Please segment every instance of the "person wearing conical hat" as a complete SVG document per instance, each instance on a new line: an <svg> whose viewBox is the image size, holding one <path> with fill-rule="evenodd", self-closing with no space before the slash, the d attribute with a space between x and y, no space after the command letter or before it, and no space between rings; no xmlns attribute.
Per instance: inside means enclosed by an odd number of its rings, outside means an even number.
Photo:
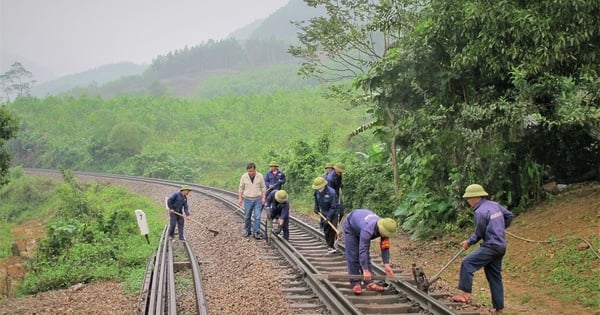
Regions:
<svg viewBox="0 0 600 315"><path fill-rule="evenodd" d="M272 191L275 190L281 190L283 185L286 181L285 175L282 171L278 169L280 165L274 160L269 163L270 171L265 174L265 184L268 190Z"/></svg>
<svg viewBox="0 0 600 315"><path fill-rule="evenodd" d="M190 217L189 209L187 199L188 194L191 190L188 185L183 185L179 191L173 193L167 200L167 206L169 209L170 224L168 232L169 239L174 239L174 233L176 225L178 229L178 237L180 241L185 241L184 233L184 229L185 219L189 219Z"/></svg>
<svg viewBox="0 0 600 315"><path fill-rule="evenodd" d="M384 292L384 287L372 281L373 269L370 254L370 244L373 239L380 238L380 249L385 271L388 276L393 276L393 271L390 265L390 239L396 235L397 229L397 223L392 218L381 218L372 211L367 209L355 209L350 212L343 224L344 242L347 267L349 275L363 275L362 281L365 283L367 291ZM350 282L354 294L358 295L362 294L361 279L351 279Z"/></svg>
<svg viewBox="0 0 600 315"><path fill-rule="evenodd" d="M314 191L314 212L320 216L325 222L323 226L324 237L327 245L327 253L332 254L336 253L335 242L337 235L337 229L339 214L339 209L338 198L333 188L329 187L327 181L323 177L319 176L313 180L312 188Z"/></svg>
<svg viewBox="0 0 600 315"><path fill-rule="evenodd" d="M345 163L339 162L334 164L333 171L329 172L325 178L327 181L329 186L335 190L337 197L338 195L339 212L338 223L344 215L344 212L342 194L343 183L342 178L343 174L346 170Z"/></svg>
<svg viewBox="0 0 600 315"><path fill-rule="evenodd" d="M268 214L268 218L276 221L276 224L273 229L273 233L277 235L281 232L283 232L283 238L289 241L289 218L290 204L288 194L285 190L274 190L269 193L266 200L265 207Z"/></svg>
<svg viewBox="0 0 600 315"><path fill-rule="evenodd" d="M454 302L471 303L472 299L472 290L473 276L476 271L483 268L491 291L492 305L496 310L496 314L504 314L504 296L502 276L502 261L505 254L507 245L505 237L505 229L508 228L514 217L513 213L497 203L486 199L488 194L480 184L472 184L467 187L463 196L474 211L475 223L475 232L466 240L460 243L465 250L483 239L481 246L466 257L461 264L458 288L463 293L450 297Z"/></svg>

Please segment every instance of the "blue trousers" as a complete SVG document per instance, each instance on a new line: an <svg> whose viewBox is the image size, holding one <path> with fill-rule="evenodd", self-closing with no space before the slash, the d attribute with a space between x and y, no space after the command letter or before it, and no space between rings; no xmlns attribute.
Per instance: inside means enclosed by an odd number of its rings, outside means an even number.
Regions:
<svg viewBox="0 0 600 315"><path fill-rule="evenodd" d="M260 231L261 217L261 213L262 201L260 197L254 199L243 198L244 208L244 228L247 235L255 234ZM253 230L251 232L251 221L252 216L254 217Z"/></svg>
<svg viewBox="0 0 600 315"><path fill-rule="evenodd" d="M353 275L362 275L363 273L359 260L359 243L360 235L353 232L349 225L350 220L347 217L343 225L344 234L344 238L345 254L347 266L348 274ZM374 273L370 257L368 259L368 270L372 273ZM363 280L357 279L351 279L350 281L351 287ZM371 283L370 281L365 284Z"/></svg>
<svg viewBox="0 0 600 315"><path fill-rule="evenodd" d="M177 225L179 238L180 240L184 240L184 228L185 218L176 214L172 213L169 213L170 219L170 224L168 232L169 237L174 237L175 226Z"/></svg>
<svg viewBox="0 0 600 315"><path fill-rule="evenodd" d="M493 307L496 309L504 309L504 299L502 275L502 261L505 254L506 248L502 247L493 248L482 246L469 255L462 261L460 269L460 277L458 287L458 289L468 293L472 292L473 273L482 268L483 268L488 282L491 294Z"/></svg>

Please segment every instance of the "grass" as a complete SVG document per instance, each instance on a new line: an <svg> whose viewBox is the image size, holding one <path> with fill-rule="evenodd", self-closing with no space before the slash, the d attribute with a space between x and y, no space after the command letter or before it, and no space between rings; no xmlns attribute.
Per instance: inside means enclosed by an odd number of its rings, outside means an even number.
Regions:
<svg viewBox="0 0 600 315"><path fill-rule="evenodd" d="M51 185L46 179L25 178L12 181L5 189L9 191L19 191L26 190L35 196L36 207L24 207L24 211L18 211L16 217L14 210L23 202L18 198L5 198L0 206L0 215L11 218L16 222L23 222L24 218L30 218L40 213L52 213L44 217L47 222L45 238L38 242L36 257L29 260L30 272L26 276L17 295L37 293L43 291L65 288L77 283L85 283L103 280L115 280L122 283L127 293L134 293L140 289L145 273L145 268L155 246L147 244L145 238L140 235L134 210L141 209L145 211L150 229L149 239L159 239L164 224L162 207L148 198L136 195L123 188L102 184L72 185L55 182ZM0 224L0 254L10 255L11 239L24 236L11 235L10 226L16 224L3 221ZM44 190L52 190L54 194L43 194Z"/></svg>
<svg viewBox="0 0 600 315"><path fill-rule="evenodd" d="M7 222L0 221L0 259L8 257L12 255L11 246L11 245L13 241L13 237L10 230L11 225Z"/></svg>

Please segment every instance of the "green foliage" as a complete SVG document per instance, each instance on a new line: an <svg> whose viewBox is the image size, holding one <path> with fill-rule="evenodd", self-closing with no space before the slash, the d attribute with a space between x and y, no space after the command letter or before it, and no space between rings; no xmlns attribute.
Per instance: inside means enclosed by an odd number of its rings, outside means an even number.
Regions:
<svg viewBox="0 0 600 315"><path fill-rule="evenodd" d="M11 256L12 254L11 250L11 246L13 242L13 238L12 234L10 230L11 225L7 222L3 221L0 221L0 259Z"/></svg>
<svg viewBox="0 0 600 315"><path fill-rule="evenodd" d="M0 187L6 183L8 179L8 170L10 165L11 159L6 143L11 139L16 136L19 129L18 126L19 122L16 117L9 112L6 107L0 105Z"/></svg>
<svg viewBox="0 0 600 315"><path fill-rule="evenodd" d="M342 148L344 132L359 121L357 111L347 111L339 104L324 99L319 88L301 91L282 91L272 94L240 96L231 95L207 100L188 100L179 98L123 97L106 100L84 96L78 98L58 97L19 99L8 107L23 120L23 128L17 138L9 143L14 155L15 163L28 167L58 168L62 167L80 170L108 172L209 183L235 189L241 173L248 162L255 161L263 173L272 153L283 154L287 146L294 141L307 141L318 137L327 129L330 133L330 139L339 139L330 145L337 149ZM336 119L327 119L334 113Z"/></svg>
<svg viewBox="0 0 600 315"><path fill-rule="evenodd" d="M35 219L46 216L48 213L44 206L47 201L52 195L56 193L55 184L53 180L41 178L41 179L25 177L21 177L17 178L13 177L9 185L0 187L0 198L2 202L0 205L0 221L15 224L21 223L28 220Z"/></svg>
<svg viewBox="0 0 600 315"><path fill-rule="evenodd" d="M133 156L141 153L144 146L150 133L151 132L139 123L124 122L113 127L108 136L108 148L114 152L120 157L125 158Z"/></svg>
<svg viewBox="0 0 600 315"><path fill-rule="evenodd" d="M30 294L43 291L69 287L73 284L101 280L133 281L127 287L139 286L139 281L143 276L148 258L152 251L153 246L147 246L143 237L139 236L134 209L145 209L150 229L149 239L159 239L163 223L162 210L151 201L132 194L123 189L103 184L82 185L67 171L63 171L64 183L48 201L56 207L57 211L50 219L46 229L46 238L39 242L35 257L29 263L30 271L26 276L20 289L21 293Z"/></svg>
<svg viewBox="0 0 600 315"><path fill-rule="evenodd" d="M319 84L314 80L307 80L297 76L298 66L294 64L286 64L282 65L278 65L263 69L249 70L230 74L209 76L193 93L194 98L208 99L222 96L233 95L272 94L284 90L299 90L317 86Z"/></svg>

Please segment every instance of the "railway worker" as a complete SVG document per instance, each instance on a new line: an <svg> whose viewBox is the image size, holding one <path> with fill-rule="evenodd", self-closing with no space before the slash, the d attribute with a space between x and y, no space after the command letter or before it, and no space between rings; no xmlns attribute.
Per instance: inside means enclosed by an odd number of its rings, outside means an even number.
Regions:
<svg viewBox="0 0 600 315"><path fill-rule="evenodd" d="M481 185L474 184L467 186L463 196L474 211L475 225L474 233L466 240L461 242L461 246L466 249L483 239L481 246L466 257L461 263L458 287L463 292L450 298L456 302L471 303L472 299L471 293L474 272L483 268L491 291L492 305L496 310L496 314L504 314L504 295L501 271L502 267L502 261L506 251L505 229L509 226L514 217L513 213L497 203L486 199L487 193Z"/></svg>
<svg viewBox="0 0 600 315"><path fill-rule="evenodd" d="M364 275L362 280L366 286L366 290L380 292L384 291L383 287L372 280L373 269L370 256L370 248L371 240L380 237L380 249L385 271L388 276L393 276L393 271L390 265L390 239L396 235L397 229L397 224L392 218L381 218L369 209L355 209L349 213L343 224L345 251L348 273L351 275ZM358 295L362 294L361 279L351 279L350 283L353 290L354 294Z"/></svg>
<svg viewBox="0 0 600 315"><path fill-rule="evenodd" d="M334 164L332 163L326 163L325 168L326 171L322 176L325 180L329 174L329 173L333 172ZM321 218L319 222L319 228L322 232L325 221Z"/></svg>
<svg viewBox="0 0 600 315"><path fill-rule="evenodd" d="M187 184L181 187L180 191L174 192L167 200L167 205L169 209L170 224L168 232L169 239L173 239L174 237L175 226L177 225L178 231L178 237L180 241L184 241L184 226L185 220L190 218L189 208L188 206L187 197L191 189Z"/></svg>
<svg viewBox="0 0 600 315"><path fill-rule="evenodd" d="M346 170L344 163L338 161L333 167L333 171L329 172L325 178L327 181L329 186L334 189L338 198L339 210L339 215L338 222L340 222L344 214L343 204L342 197L342 187L343 189L342 175Z"/></svg>
<svg viewBox="0 0 600 315"><path fill-rule="evenodd" d="M333 163L326 163L325 168L326 171L324 175L323 173L323 178L327 179L327 176L333 171L334 165Z"/></svg>
<svg viewBox="0 0 600 315"><path fill-rule="evenodd" d="M283 185L287 181L284 173L278 169L279 165L276 161L272 161L269 163L270 171L266 173L265 178L265 182L267 189L272 191L275 190L281 190Z"/></svg>
<svg viewBox="0 0 600 315"><path fill-rule="evenodd" d="M276 224L273 228L273 233L277 235L283 230L283 238L289 241L289 219L290 205L288 195L285 190L274 190L269 193L266 200L265 207L268 212L268 220L277 220Z"/></svg>
<svg viewBox="0 0 600 315"><path fill-rule="evenodd" d="M247 172L242 175L240 179L238 191L238 203L244 210L244 229L246 238L253 234L255 239L263 239L260 230L260 222L262 207L266 200L266 188L264 178L261 173L256 171L256 167L255 163L249 163L246 168ZM252 216L254 217L253 230L251 228L251 220Z"/></svg>
<svg viewBox="0 0 600 315"><path fill-rule="evenodd" d="M328 186L328 182L322 177L320 176L313 180L312 188L314 191L314 212L320 215L325 222L323 227L324 237L327 244L327 253L332 254L337 252L335 245L335 241L337 237L337 227L339 215L339 207L337 195L334 189Z"/></svg>

